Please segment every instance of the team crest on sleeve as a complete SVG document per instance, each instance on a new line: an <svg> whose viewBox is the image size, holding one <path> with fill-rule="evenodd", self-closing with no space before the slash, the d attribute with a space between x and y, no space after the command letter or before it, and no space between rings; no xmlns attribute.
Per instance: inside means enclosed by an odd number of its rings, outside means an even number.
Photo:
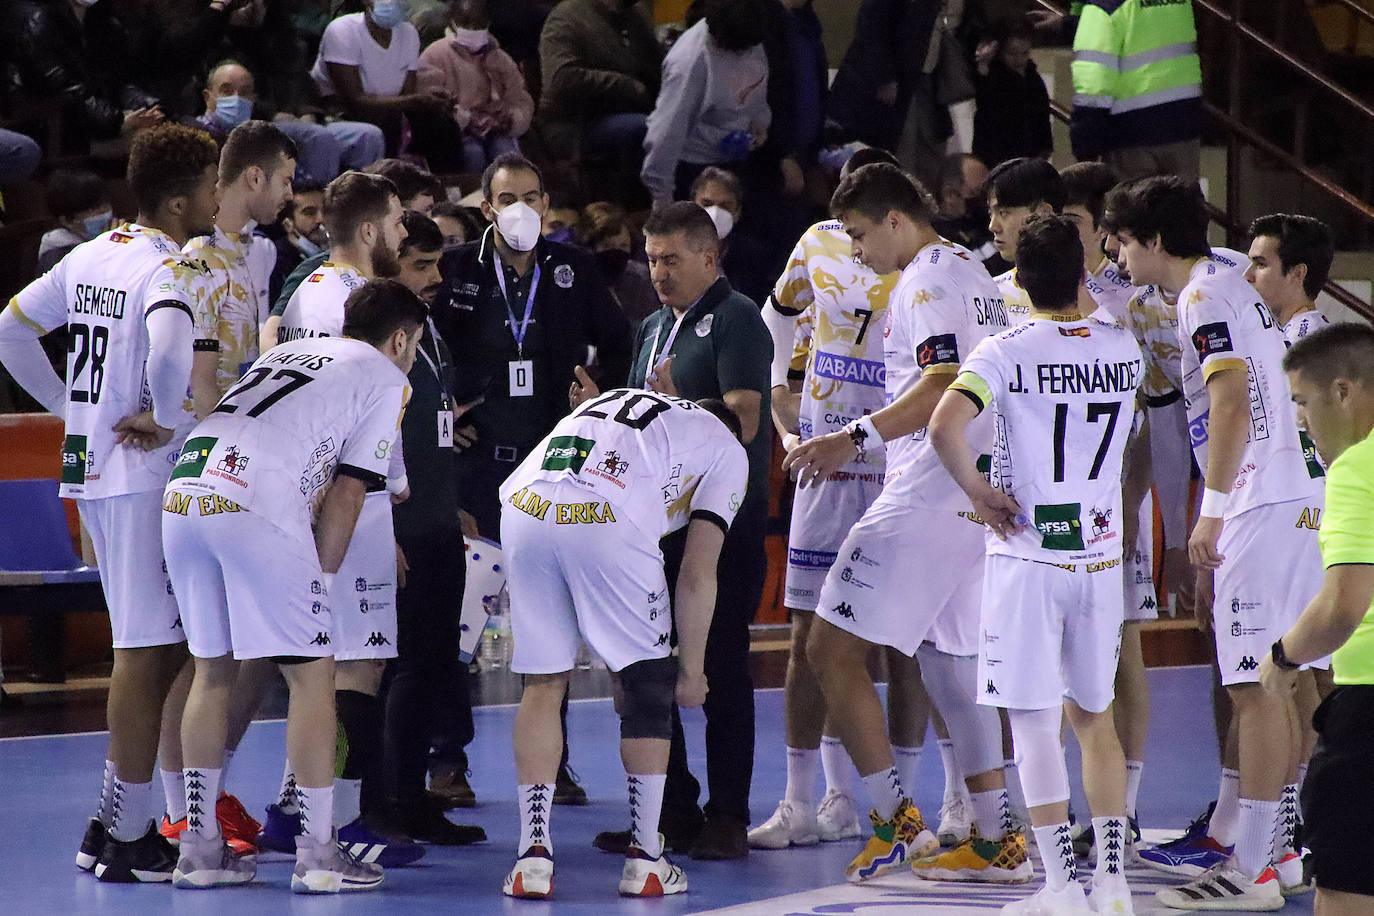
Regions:
<svg viewBox="0 0 1374 916"><path fill-rule="evenodd" d="M1233 350L1232 339L1227 322L1215 322L1199 326L1192 336L1192 342L1200 360L1204 360L1213 355Z"/></svg>
<svg viewBox="0 0 1374 916"><path fill-rule="evenodd" d="M555 284L562 289L568 289L572 286L575 276L574 269L569 265L565 264L561 264L555 267L554 274Z"/></svg>
<svg viewBox="0 0 1374 916"><path fill-rule="evenodd" d="M703 338L709 335L711 331L713 323L714 313L706 315L697 322L694 329L697 336Z"/></svg>

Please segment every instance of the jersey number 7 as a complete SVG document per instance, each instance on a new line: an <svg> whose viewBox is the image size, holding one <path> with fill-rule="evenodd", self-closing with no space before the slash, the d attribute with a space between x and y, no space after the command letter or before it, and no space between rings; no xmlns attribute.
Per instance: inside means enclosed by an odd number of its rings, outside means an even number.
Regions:
<svg viewBox="0 0 1374 916"><path fill-rule="evenodd" d="M1090 423L1097 423L1104 415L1107 419L1107 424L1088 476L1089 481L1097 479L1110 444L1121 407L1121 402L1101 402L1087 404L1086 420ZM1055 404L1054 437L1054 482L1063 482L1065 478L1065 442L1069 405L1063 402Z"/></svg>

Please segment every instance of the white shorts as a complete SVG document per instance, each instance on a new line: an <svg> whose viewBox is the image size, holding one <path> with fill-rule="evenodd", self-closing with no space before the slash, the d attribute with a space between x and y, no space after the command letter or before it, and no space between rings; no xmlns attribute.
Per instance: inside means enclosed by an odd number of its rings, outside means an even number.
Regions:
<svg viewBox="0 0 1374 916"><path fill-rule="evenodd" d="M1111 705L1124 621L1119 560L1071 568L999 554L987 556L978 672L979 704L1022 710L1059 708L1067 697L1089 712L1102 712Z"/></svg>
<svg viewBox="0 0 1374 916"><path fill-rule="evenodd" d="M1158 605L1153 576L1154 500L1152 491L1147 491L1140 508L1138 533L1134 552L1123 563L1123 577L1125 585L1125 619L1129 622L1145 621L1158 619Z"/></svg>
<svg viewBox="0 0 1374 916"><path fill-rule="evenodd" d="M289 657L327 657L333 654L332 619L318 557L312 545L299 542L268 521L221 497L173 490L167 494L162 517L162 534L167 547L167 560L176 592L184 609L183 620L191 653L198 658L216 658L231 653L238 659Z"/></svg>
<svg viewBox="0 0 1374 916"><path fill-rule="evenodd" d="M163 553L161 522L161 490L94 499L76 499L79 515L92 541L111 624L113 647L120 649L139 648L180 643L186 639Z"/></svg>
<svg viewBox="0 0 1374 916"><path fill-rule="evenodd" d="M822 481L818 487L796 488L788 540L788 553L785 577L785 606L792 610L814 611L827 573L836 558L839 546L881 491L882 475L876 471L858 475L848 472L840 472Z"/></svg>
<svg viewBox="0 0 1374 916"><path fill-rule="evenodd" d="M977 652L977 627L981 598L985 539L983 523L971 519L969 513L909 507L880 501L871 506L842 542L838 558L822 585L816 613L832 624L871 643L890 646L912 657L923 641L931 640L942 653L969 657Z"/></svg>
<svg viewBox="0 0 1374 916"><path fill-rule="evenodd" d="M614 672L636 662L669 656L672 616L659 542L603 502L587 503L587 490L570 483L540 483L527 488L547 505L542 508L528 501L524 511L508 504L502 506L501 539L506 565L514 643L511 670L523 674L554 674L573 669L582 639ZM559 506L592 507L589 513L573 516Z"/></svg>
<svg viewBox="0 0 1374 916"><path fill-rule="evenodd" d="M370 659L388 659L396 657L397 623L396 598L396 544L390 499L386 492L369 493L365 499L344 558L337 573L332 594L334 657L339 661Z"/></svg>
<svg viewBox="0 0 1374 916"><path fill-rule="evenodd" d="M1285 633L1320 589L1323 573L1317 530L1323 501L1319 498L1264 505L1249 510L1226 522L1217 549L1226 558L1215 574L1214 626L1218 661L1223 685L1257 683L1259 661L1270 652L1273 642Z"/></svg>

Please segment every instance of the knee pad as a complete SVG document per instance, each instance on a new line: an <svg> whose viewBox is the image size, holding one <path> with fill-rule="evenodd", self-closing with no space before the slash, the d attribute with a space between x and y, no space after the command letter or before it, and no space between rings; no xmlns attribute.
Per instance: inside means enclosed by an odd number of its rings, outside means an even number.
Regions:
<svg viewBox="0 0 1374 916"><path fill-rule="evenodd" d="M1063 747L1060 738L1060 730L1063 713L1061 708L1008 711L1015 750L1015 760L1028 808L1065 801L1069 798L1070 789Z"/></svg>
<svg viewBox="0 0 1374 916"><path fill-rule="evenodd" d="M922 644L917 651L924 685L935 707L945 721L961 772L966 777L1001 769L1003 765L1000 718L995 707L982 706L977 703L977 656L955 656L940 651L930 644Z"/></svg>
<svg viewBox="0 0 1374 916"><path fill-rule="evenodd" d="M626 667L618 673L622 690L621 739L653 739L672 740L672 712L676 699L676 686L678 671L678 660L674 655L663 658L640 661Z"/></svg>

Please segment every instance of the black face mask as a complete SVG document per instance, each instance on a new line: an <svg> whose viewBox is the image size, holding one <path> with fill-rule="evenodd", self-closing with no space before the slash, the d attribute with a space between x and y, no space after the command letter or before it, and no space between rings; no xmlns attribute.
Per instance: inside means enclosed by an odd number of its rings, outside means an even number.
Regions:
<svg viewBox="0 0 1374 916"><path fill-rule="evenodd" d="M620 249L610 249L594 253L594 258L605 282L612 283L618 280L625 270L630 258L630 253Z"/></svg>

